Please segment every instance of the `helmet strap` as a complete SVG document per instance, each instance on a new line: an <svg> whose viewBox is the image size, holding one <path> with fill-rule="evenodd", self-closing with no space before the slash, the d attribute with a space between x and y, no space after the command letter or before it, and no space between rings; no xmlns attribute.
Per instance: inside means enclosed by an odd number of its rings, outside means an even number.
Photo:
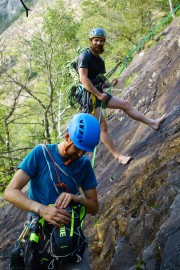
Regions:
<svg viewBox="0 0 180 270"><path fill-rule="evenodd" d="M64 146L64 152L63 150L64 154L67 154L67 148L68 148L74 143L70 140L66 146Z"/></svg>
<svg viewBox="0 0 180 270"><path fill-rule="evenodd" d="M66 156L67 152L67 148L68 148L74 143L70 140L66 146L64 146L64 151L63 152ZM71 161L69 158L68 160L63 163L66 165L68 165Z"/></svg>

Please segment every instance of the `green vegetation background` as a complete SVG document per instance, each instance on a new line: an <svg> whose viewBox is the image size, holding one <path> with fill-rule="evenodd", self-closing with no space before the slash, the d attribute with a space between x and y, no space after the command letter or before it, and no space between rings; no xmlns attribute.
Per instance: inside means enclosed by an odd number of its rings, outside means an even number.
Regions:
<svg viewBox="0 0 180 270"><path fill-rule="evenodd" d="M80 1L81 7L75 10L69 7L67 1L57 0L53 6L47 9L45 13L41 15L37 14L41 19L41 24L35 23L32 29L15 33L16 37L12 39L9 46L4 46L0 53L1 60L0 67L0 177L1 195L12 177L18 164L28 152L36 145L40 143L56 143L60 141L64 133L67 121L79 110L78 106L73 107L69 105L67 100L68 90L73 81L69 68L71 62L77 55L79 50L89 46L88 36L91 29L95 27L101 27L105 29L107 33L107 39L104 56L107 72L109 71L122 59L156 26L170 13L169 0L130 0L118 1L120 0L92 1L88 0ZM157 41L157 37L172 20L171 17L145 44L140 50L145 50ZM26 19L26 24L33 23L30 16ZM178 1L174 0L172 3L175 9L178 5ZM133 78L131 76L126 83L128 85L132 82ZM179 16L180 12L178 11L175 16ZM19 26L22 27L20 17ZM118 74L120 66L114 76ZM3 24L3 17L0 22ZM32 9L36 9L35 5Z"/></svg>

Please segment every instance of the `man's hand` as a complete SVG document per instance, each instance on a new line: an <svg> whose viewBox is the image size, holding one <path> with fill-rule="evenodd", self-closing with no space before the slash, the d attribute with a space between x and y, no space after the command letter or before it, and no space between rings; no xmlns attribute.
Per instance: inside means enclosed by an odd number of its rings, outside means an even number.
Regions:
<svg viewBox="0 0 180 270"><path fill-rule="evenodd" d="M60 209L55 206L42 206L39 214L49 223L55 225L56 227L60 227L60 225L64 224L68 224L71 220L71 215L65 210L61 208L62 209Z"/></svg>
<svg viewBox="0 0 180 270"><path fill-rule="evenodd" d="M67 207L71 202L71 201L78 202L79 202L80 198L80 196L71 194L69 193L63 192L58 198L55 203L55 204L58 209L63 209Z"/></svg>
<svg viewBox="0 0 180 270"><path fill-rule="evenodd" d="M97 98L101 101L105 101L108 97L107 94L98 92L97 96L96 94Z"/></svg>
<svg viewBox="0 0 180 270"><path fill-rule="evenodd" d="M114 78L111 83L113 87L117 85L118 81L116 78Z"/></svg>
<svg viewBox="0 0 180 270"><path fill-rule="evenodd" d="M62 210L66 208L72 201L83 205L86 207L87 214L88 213L92 215L93 215L97 214L98 210L98 204L97 193L96 188L93 188L86 191L84 191L84 194L76 195L64 192L59 196L55 203L56 208L60 210L62 209Z"/></svg>

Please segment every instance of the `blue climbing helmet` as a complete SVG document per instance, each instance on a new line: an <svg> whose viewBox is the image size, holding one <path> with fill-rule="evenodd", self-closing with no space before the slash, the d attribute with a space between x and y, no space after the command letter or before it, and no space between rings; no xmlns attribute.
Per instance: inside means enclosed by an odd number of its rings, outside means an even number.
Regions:
<svg viewBox="0 0 180 270"><path fill-rule="evenodd" d="M79 113L72 118L67 127L70 138L75 146L80 149L89 152L93 152L95 147L99 142L100 136L100 125L97 119L93 116L89 114L85 113Z"/></svg>
<svg viewBox="0 0 180 270"><path fill-rule="evenodd" d="M95 28L91 30L89 37L89 39L91 39L99 37L106 39L106 33L104 29L102 28Z"/></svg>

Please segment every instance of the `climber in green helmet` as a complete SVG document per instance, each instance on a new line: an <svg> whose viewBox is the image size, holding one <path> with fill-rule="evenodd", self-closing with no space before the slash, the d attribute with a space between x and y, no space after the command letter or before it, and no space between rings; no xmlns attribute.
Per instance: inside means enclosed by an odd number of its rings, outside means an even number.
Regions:
<svg viewBox="0 0 180 270"><path fill-rule="evenodd" d="M106 40L106 31L102 28L95 28L91 30L89 36L90 48L82 52L79 56L77 62L77 68L81 84L79 93L85 93L82 99L81 96L78 101L81 105L85 112L93 114L98 120L100 118L101 132L101 140L113 155L118 162L122 164L128 164L132 158L131 156L126 156L119 153L114 144L108 132L107 125L106 121L103 115L100 116L100 111L102 102L106 105L104 106L111 109L121 109L126 114L133 119L142 123L146 124L155 130L158 130L162 122L165 120L166 116L165 114L157 119L151 119L147 117L142 113L132 106L129 101L121 99L110 94L105 92L110 85L114 86L118 83L118 79L114 79L110 84L103 75L106 73L104 60L99 56L104 52L104 48Z"/></svg>
<svg viewBox="0 0 180 270"><path fill-rule="evenodd" d="M45 221L47 226L56 226L52 228L60 228L60 232L61 236L65 236L65 232L61 227L70 223L71 219L71 215L66 209L73 204L78 205L83 205L88 213L92 215L96 215L98 211L98 201L96 188L97 184L96 178L89 159L85 154L87 152L92 152L99 142L100 136L100 126L99 122L94 116L85 113L81 113L74 116L68 124L64 139L61 143L37 145L24 159L18 166L18 170L12 179L5 192L5 199L19 208L29 212L29 216L28 220L34 220L34 217L41 217ZM86 238L84 238L84 243L78 249L73 251L78 259L74 263L68 257L60 260L60 254L54 260L53 244L46 246L46 253L51 252L44 255L38 245L38 251L33 252L32 248L37 244L39 238L43 240L44 236L40 237L33 230L32 237L28 241L35 239L33 246L29 246L25 248L23 262L25 266L21 268L11 264L11 269L27 269L31 270L38 269L69 269L90 270L90 265ZM29 182L28 196L21 190ZM55 248L56 252L61 252L56 244ZM44 233L50 228L45 226ZM47 260L42 261L43 257ZM55 268L51 267L56 264ZM68 249L68 241L66 247ZM69 244L70 249L72 244Z"/></svg>

